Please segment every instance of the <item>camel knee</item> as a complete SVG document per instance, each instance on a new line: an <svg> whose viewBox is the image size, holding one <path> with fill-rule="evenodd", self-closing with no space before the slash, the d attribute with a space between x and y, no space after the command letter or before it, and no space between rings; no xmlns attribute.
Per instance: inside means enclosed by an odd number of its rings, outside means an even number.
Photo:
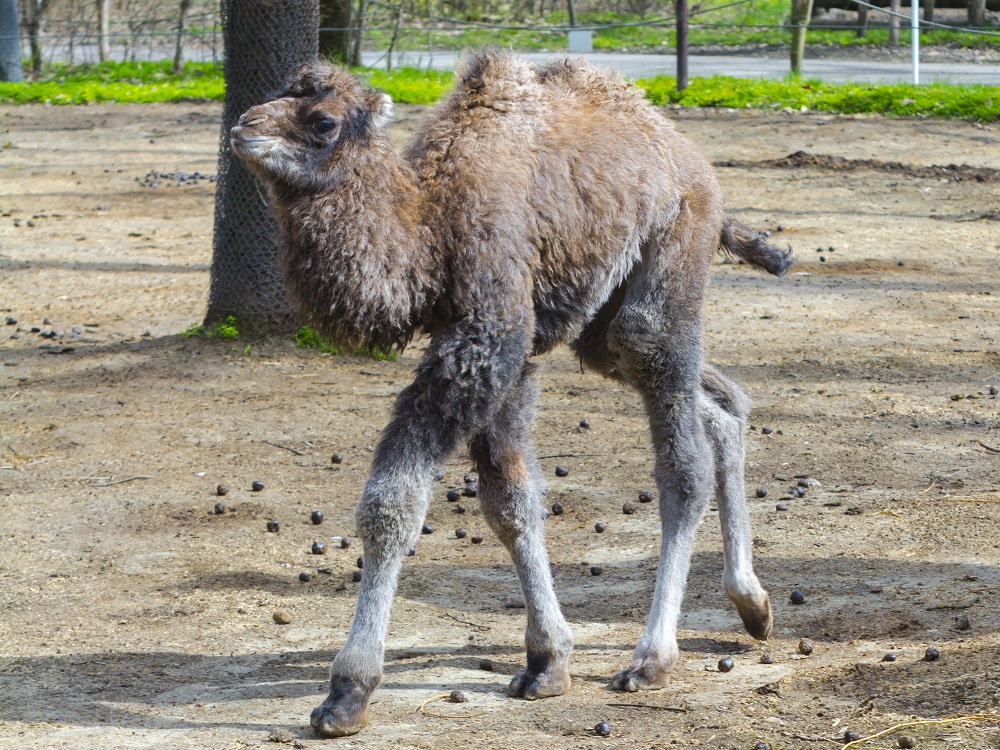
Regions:
<svg viewBox="0 0 1000 750"><path fill-rule="evenodd" d="M385 475L373 474L369 479L354 514L357 533L365 542L365 548L392 550L409 548L413 531L422 519L424 510L421 501L424 490L417 478L411 475Z"/></svg>

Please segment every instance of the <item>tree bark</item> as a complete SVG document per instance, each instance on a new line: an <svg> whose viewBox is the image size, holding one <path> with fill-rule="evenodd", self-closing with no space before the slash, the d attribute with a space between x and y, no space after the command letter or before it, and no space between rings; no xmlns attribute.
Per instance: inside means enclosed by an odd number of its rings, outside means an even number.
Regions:
<svg viewBox="0 0 1000 750"><path fill-rule="evenodd" d="M352 57L351 50L353 10L352 0L320 0L319 5L320 20L319 45L319 55L343 63L350 63Z"/></svg>
<svg viewBox="0 0 1000 750"><path fill-rule="evenodd" d="M109 32L110 10L110 0L96 0L98 23L98 57L101 62L107 61L110 57L110 43Z"/></svg>
<svg viewBox="0 0 1000 750"><path fill-rule="evenodd" d="M361 66L361 54L363 43L363 36L368 3L367 0L358 0L354 15L352 19L353 27L351 34L351 46L349 64L353 66Z"/></svg>
<svg viewBox="0 0 1000 750"><path fill-rule="evenodd" d="M175 75L179 75L183 67L183 41L185 18L186 14L191 6L192 0L180 0L179 10L173 66L173 71Z"/></svg>
<svg viewBox="0 0 1000 750"><path fill-rule="evenodd" d="M933 22L934 18L935 4L935 0L922 0L923 14L923 20L930 22Z"/></svg>
<svg viewBox="0 0 1000 750"><path fill-rule="evenodd" d="M812 13L813 0L792 0L792 13L791 18L792 28L791 61L791 73L796 76L801 75L801 66L804 56L807 29Z"/></svg>
<svg viewBox="0 0 1000 750"><path fill-rule="evenodd" d="M16 0L0 0L0 81L11 82L20 82L24 80L21 58L19 24L18 12Z"/></svg>
<svg viewBox="0 0 1000 750"><path fill-rule="evenodd" d="M222 0L220 7L225 45L225 94L222 119L209 302L205 320L207 326L234 316L243 330L261 333L284 333L294 329L296 316L286 298L278 265L278 231L264 188L243 161L232 154L228 131L249 107L262 102L267 93L279 88L300 65L317 59L319 18L317 0Z"/></svg>
<svg viewBox="0 0 1000 750"><path fill-rule="evenodd" d="M868 24L868 13L869 9L865 6L858 6L857 12L858 14L858 27L856 31L857 38L865 38Z"/></svg>
<svg viewBox="0 0 1000 750"><path fill-rule="evenodd" d="M985 25L986 0L969 0L968 5L968 22L970 26L977 27Z"/></svg>
<svg viewBox="0 0 1000 750"><path fill-rule="evenodd" d="M894 15L899 13L901 8L901 4L900 0L890 0L890 10L892 13L889 18L890 36L890 44L898 45L900 41L900 19L898 15Z"/></svg>

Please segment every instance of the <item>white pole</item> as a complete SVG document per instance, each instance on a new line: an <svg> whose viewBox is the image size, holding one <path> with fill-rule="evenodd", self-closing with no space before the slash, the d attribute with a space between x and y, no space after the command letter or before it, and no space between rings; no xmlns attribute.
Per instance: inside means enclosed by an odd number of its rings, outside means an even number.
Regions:
<svg viewBox="0 0 1000 750"><path fill-rule="evenodd" d="M920 5L919 0L912 0L911 5L911 38L912 60L912 76L914 85L919 85L919 19Z"/></svg>

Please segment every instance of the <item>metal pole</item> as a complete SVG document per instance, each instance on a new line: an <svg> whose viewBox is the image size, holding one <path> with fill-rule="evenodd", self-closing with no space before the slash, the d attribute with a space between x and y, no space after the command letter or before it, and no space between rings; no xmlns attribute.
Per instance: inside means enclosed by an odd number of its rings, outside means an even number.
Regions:
<svg viewBox="0 0 1000 750"><path fill-rule="evenodd" d="M688 79L688 40L687 36L688 26L688 9L687 0L677 0L676 27L676 52L677 62L676 89L681 92L687 87Z"/></svg>
<svg viewBox="0 0 1000 750"><path fill-rule="evenodd" d="M911 41L912 59L913 85L919 85L919 19L920 7L919 0L911 0Z"/></svg>

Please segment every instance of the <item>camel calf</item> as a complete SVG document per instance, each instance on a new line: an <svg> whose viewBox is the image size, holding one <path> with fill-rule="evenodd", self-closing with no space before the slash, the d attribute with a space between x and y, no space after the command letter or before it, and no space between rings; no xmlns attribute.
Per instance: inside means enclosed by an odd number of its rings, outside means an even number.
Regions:
<svg viewBox="0 0 1000 750"><path fill-rule="evenodd" d="M660 561L649 619L630 665L611 679L612 687L627 691L663 687L678 656L676 628L695 530L713 495L719 504L725 552L724 587L753 637L766 639L773 621L768 597L752 570L750 530L743 489L743 436L749 403L742 389L705 363L701 349L703 305L711 258L721 248L779 276L792 260L723 212L723 198L708 162L631 84L580 62L564 61L538 68L501 49L488 49L465 58L454 86L401 157L393 151L383 129L392 114L391 100L343 69L317 64L303 67L275 99L249 109L231 131L232 147L268 185L282 233L280 259L288 290L312 323L331 340L384 349L401 348L418 332L431 337L413 383L400 392L355 514L366 560L356 613L346 642L333 661L329 697L312 714L311 724L320 736L355 734L366 722L367 705L381 678L389 615L403 556L420 534L436 468L466 441L479 472L479 499L486 519L513 559L527 605L526 666L510 683L509 693L529 700L568 691L571 633L557 603L544 540L544 486L530 436L538 384L531 358L567 342L587 367L633 386L643 398L652 434L662 530Z"/></svg>

